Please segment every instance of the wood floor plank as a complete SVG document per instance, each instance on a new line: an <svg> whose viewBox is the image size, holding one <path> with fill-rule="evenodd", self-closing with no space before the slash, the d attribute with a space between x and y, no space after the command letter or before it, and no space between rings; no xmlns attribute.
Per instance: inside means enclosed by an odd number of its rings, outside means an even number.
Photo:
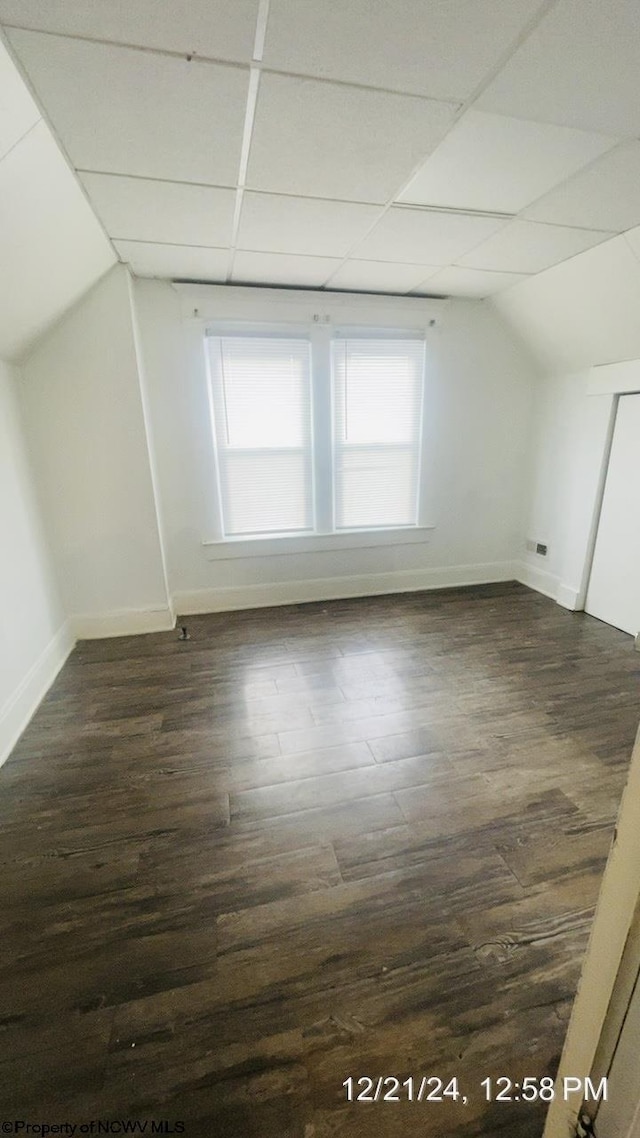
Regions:
<svg viewBox="0 0 640 1138"><path fill-rule="evenodd" d="M640 661L626 636L513 583L185 618L191 639L180 642L175 632L79 643L0 774L0 1117L84 1123L97 1118L184 1119L188 1138L513 1138L540 1138L543 1105L488 1103L479 1088L483 1078L554 1075L558 1061L638 720ZM364 1075L460 1077L468 1103L347 1103L343 1080Z"/></svg>
<svg viewBox="0 0 640 1138"><path fill-rule="evenodd" d="M229 788L237 792L304 779L321 777L325 775L373 765L373 758L371 750L365 742L357 742L339 747L329 748L290 755L280 755L272 759L249 760L235 763L229 768L228 777Z"/></svg>
<svg viewBox="0 0 640 1138"><path fill-rule="evenodd" d="M254 818L280 816L317 807L324 807L387 793L408 787L422 787L435 781L448 781L452 776L451 764L443 755L417 755L382 764L372 763L367 766L361 766L315 777L309 777L231 794L230 805L232 818L241 821Z"/></svg>

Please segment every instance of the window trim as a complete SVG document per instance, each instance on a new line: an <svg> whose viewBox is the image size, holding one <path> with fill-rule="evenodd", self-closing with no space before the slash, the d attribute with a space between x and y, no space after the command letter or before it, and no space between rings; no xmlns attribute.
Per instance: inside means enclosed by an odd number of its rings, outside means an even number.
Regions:
<svg viewBox="0 0 640 1138"><path fill-rule="evenodd" d="M212 561L242 559L251 556L276 556L286 554L331 552L349 549L378 548L382 546L395 546L429 543L435 524L360 530L343 530L332 533L290 534L249 537L235 537L219 539L204 539L201 544L207 558Z"/></svg>
<svg viewBox="0 0 640 1138"><path fill-rule="evenodd" d="M423 338L427 346L437 334L449 302L440 298L382 296L378 295L238 287L230 292L227 286L173 284L179 294L185 333L203 360L209 410L209 438L213 433L212 396L206 344L207 336L242 335L270 335L309 339L312 352L312 425L315 460L313 470L316 531L312 533L223 537L221 508L217 491L203 504L202 550L208 561L240 559L250 556L273 556L428 543L436 526L431 516L435 504L431 487L425 484L425 445L431 434L424 417L430 383L428 366L425 370L422 388L418 484L419 504L416 525L340 531L334 530L333 477L328 489L325 479L315 476L323 469L322 443L315 426L323 419L317 403L324 404L324 416L329 418L330 431L323 431L326 447L325 465L333 464L331 341L342 337L408 339ZM212 456L217 484L217 464L212 446Z"/></svg>

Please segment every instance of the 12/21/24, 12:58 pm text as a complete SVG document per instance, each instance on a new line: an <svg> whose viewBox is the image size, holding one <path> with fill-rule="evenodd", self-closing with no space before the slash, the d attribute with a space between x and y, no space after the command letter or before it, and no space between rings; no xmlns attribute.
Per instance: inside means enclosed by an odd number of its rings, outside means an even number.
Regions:
<svg viewBox="0 0 640 1138"><path fill-rule="evenodd" d="M365 1103L396 1103L401 1102L434 1103L451 1101L466 1105L469 1099L456 1076L447 1080L434 1076L412 1076L402 1079L392 1075L375 1076L348 1077L341 1085L345 1088L347 1101ZM579 1095L581 1101L591 1102L606 1101L608 1093L607 1079L603 1077L596 1086L589 1077L565 1077L556 1083L550 1076L538 1077L525 1076L519 1081L506 1076L483 1079L479 1085L487 1102L550 1102L557 1098L567 1101Z"/></svg>

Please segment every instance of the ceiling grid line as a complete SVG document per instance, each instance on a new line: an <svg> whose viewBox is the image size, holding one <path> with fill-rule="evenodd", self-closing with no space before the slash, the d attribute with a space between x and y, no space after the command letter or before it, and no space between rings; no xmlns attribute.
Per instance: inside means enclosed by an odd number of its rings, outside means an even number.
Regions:
<svg viewBox="0 0 640 1138"><path fill-rule="evenodd" d="M242 71L254 66L260 73L298 80L312 80L317 83L366 91L377 92L391 96L399 95L431 102L447 104L457 100L431 95L421 94L405 88L363 83L358 81L312 75L304 71L275 67L264 64L261 58L244 61L235 60L226 56L212 56L184 50L160 48L111 39L37 29L2 21L1 27L8 31L21 32L31 35L40 35L104 47L179 60L186 60L195 65L226 67ZM259 26L256 35L263 34Z"/></svg>
<svg viewBox="0 0 640 1138"><path fill-rule="evenodd" d="M548 195L544 193L517 212L494 211L394 200L392 207L409 211L461 216L483 217L510 220L532 220L550 227L566 228L570 223L557 221L525 218L525 214ZM174 178L134 174L122 171L97 170L76 166L76 174L106 178L121 179L170 185L227 191L234 188L221 183L190 181ZM361 206L377 206L369 200L305 194L303 200L311 202ZM301 195L250 187L250 192L254 195L266 198L289 198L293 201L299 201ZM604 155L600 155L554 186L552 190L561 189L575 178L589 171L601 161ZM571 223L570 227L588 232L593 231L594 226ZM604 153L609 155L617 146Z"/></svg>
<svg viewBox="0 0 640 1138"><path fill-rule="evenodd" d="M236 248L244 197L248 164L254 125L260 80L260 65L263 56L269 12L270 0L260 0L257 15L252 61L249 79L238 178L230 243L228 267L226 277L227 284L231 281L235 258Z"/></svg>

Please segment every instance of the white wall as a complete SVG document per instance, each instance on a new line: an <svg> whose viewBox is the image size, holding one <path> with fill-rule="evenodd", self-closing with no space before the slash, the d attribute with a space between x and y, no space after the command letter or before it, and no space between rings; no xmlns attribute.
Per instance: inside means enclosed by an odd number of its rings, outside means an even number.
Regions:
<svg viewBox="0 0 640 1138"><path fill-rule="evenodd" d="M530 358L488 305L477 301L451 301L428 343L425 487L434 528L427 543L209 561L201 541L215 536L215 491L201 326L182 319L181 299L170 284L154 281L136 281L135 296L156 457L169 582L177 611L186 612L312 598L513 578L522 545L521 519L526 473L523 458L528 446L528 423L534 371Z"/></svg>
<svg viewBox="0 0 640 1138"><path fill-rule="evenodd" d="M534 394L533 474L525 516L527 538L547 544L549 553L545 559L531 552L525 554L525 568L521 579L572 609L581 609L584 604L608 446L613 401L609 395L592 395L589 370L565 376L547 376L537 387Z"/></svg>
<svg viewBox="0 0 640 1138"><path fill-rule="evenodd" d="M640 357L640 232L640 228L605 243L505 291L491 303L536 356L546 378L534 388L533 460L528 503L525 512L526 537L549 544L548 558L526 553L522 579L574 610L584 605L610 437L616 390L629 390L629 368L611 368L611 383L595 378L609 369L600 366Z"/></svg>
<svg viewBox="0 0 640 1138"><path fill-rule="evenodd" d="M167 593L140 386L130 298L130 277L125 267L117 266L44 338L24 363L21 401L26 434L65 607L77 636L84 637L171 628L172 616Z"/></svg>
<svg viewBox="0 0 640 1138"><path fill-rule="evenodd" d="M0 565L0 592L3 600L0 609L0 763L4 760L73 645L55 583L52 565L41 528L30 472L23 446L15 388L19 380L18 373L0 360L0 515L2 534Z"/></svg>
<svg viewBox="0 0 640 1138"><path fill-rule="evenodd" d="M517 575L523 540L522 521L530 408L535 374L530 360L485 302L451 301L429 339L424 483L429 529L421 541L216 560L202 542L215 537L215 478L207 396L202 322L183 319L183 299L169 283L136 281L134 306L128 270L117 266L44 338L24 362L20 399L26 434L63 601L75 635L84 637L167 629L173 624L172 605L184 612L507 579ZM264 292L250 289L247 303L264 304ZM391 302L374 297L365 304L387 310ZM223 294L237 300L237 289Z"/></svg>

